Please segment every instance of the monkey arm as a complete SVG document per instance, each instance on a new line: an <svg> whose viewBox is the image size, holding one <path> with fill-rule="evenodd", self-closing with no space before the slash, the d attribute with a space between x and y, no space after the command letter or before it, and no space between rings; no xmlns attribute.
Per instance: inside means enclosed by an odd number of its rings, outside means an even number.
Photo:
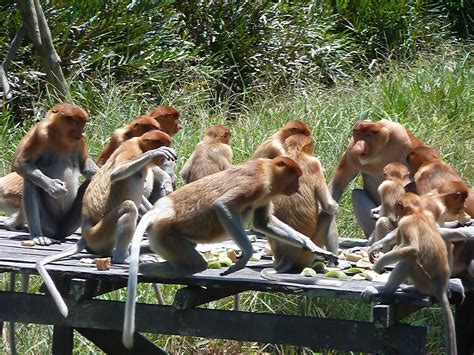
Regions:
<svg viewBox="0 0 474 355"><path fill-rule="evenodd" d="M339 209L338 203L333 199L325 182L324 179L318 183L316 188L314 192L316 200L320 203L322 210L328 214L336 214Z"/></svg>
<svg viewBox="0 0 474 355"><path fill-rule="evenodd" d="M238 261L224 272L220 275L224 276L237 271L245 267L245 266L250 259L253 253L253 248L245 232L240 214L233 212L227 205L227 200L224 195L213 204L214 211L215 210L219 220L224 229L233 239L240 248L242 253L242 254Z"/></svg>
<svg viewBox="0 0 474 355"><path fill-rule="evenodd" d="M32 183L45 191L52 196L56 198L61 196L67 193L67 189L62 181L58 179L52 179L44 174L36 165L32 163L18 164L14 163L14 171Z"/></svg>
<svg viewBox="0 0 474 355"><path fill-rule="evenodd" d="M317 246L306 236L298 232L269 213L269 205L255 210L253 224L254 228L258 231L264 234L269 235L277 239L290 245L292 245L322 256L331 261L337 261L338 257L329 251L327 251Z"/></svg>
<svg viewBox="0 0 474 355"><path fill-rule="evenodd" d="M193 151L193 152L186 162L185 163L183 167L179 173L182 178L186 183L189 181L190 177L190 171L195 154L195 151Z"/></svg>
<svg viewBox="0 0 474 355"><path fill-rule="evenodd" d="M329 185L329 189L333 198L337 202L339 202L341 198L344 191L348 185L357 175L359 171L358 171L357 167L350 163L348 155L346 151L343 155L339 164L337 168L334 176Z"/></svg>
<svg viewBox="0 0 474 355"><path fill-rule="evenodd" d="M158 166L152 168L152 172L154 177L154 182L159 184L158 185L165 189L165 193L166 195L172 192L173 190L173 182L171 176L165 170Z"/></svg>
<svg viewBox="0 0 474 355"><path fill-rule="evenodd" d="M161 147L156 149L148 151L142 154L136 158L126 163L121 165L114 170L111 175L111 182L113 183L117 181L125 179L129 177L138 171L146 166L150 161L156 157L161 156L165 157L167 159L176 159L176 154L173 149L166 147Z"/></svg>
<svg viewBox="0 0 474 355"><path fill-rule="evenodd" d="M94 175L99 171L99 167L97 165L93 160L88 157L85 160L81 170L82 175L88 180L91 180Z"/></svg>
<svg viewBox="0 0 474 355"><path fill-rule="evenodd" d="M459 241L474 240L474 225L469 225L471 226L467 226L456 228L438 228L438 230L445 241L451 241L449 242Z"/></svg>
<svg viewBox="0 0 474 355"><path fill-rule="evenodd" d="M398 226L397 228L390 232L382 239L376 242L370 247L368 251L369 255L375 252L380 251L384 251L388 250L395 244L398 230Z"/></svg>

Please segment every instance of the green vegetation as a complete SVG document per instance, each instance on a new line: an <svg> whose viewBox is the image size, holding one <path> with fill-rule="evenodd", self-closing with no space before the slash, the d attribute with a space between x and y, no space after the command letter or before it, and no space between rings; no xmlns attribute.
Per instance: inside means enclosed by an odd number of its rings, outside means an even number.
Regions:
<svg viewBox="0 0 474 355"><path fill-rule="evenodd" d="M299 118L310 124L316 143L315 154L320 157L330 179L348 139L353 122L364 118L397 120L439 151L445 160L454 166L472 187L474 180L474 65L472 44L460 40L472 33L468 1L392 1L352 0L312 2L225 1L138 1L132 9L123 2L76 1L72 2L55 0L44 4L58 52L62 58L72 100L86 108L91 116L88 132L89 151L95 159L114 128L160 103L170 104L182 111L184 129L174 138L174 146L180 155L178 169L182 166L207 126L216 123L224 123L233 129L232 146L236 163L246 160L262 140L291 118ZM41 73L30 47L24 46L9 70L15 96L10 102L4 102L0 117L0 170L5 173L17 143L34 121L40 119L54 100L45 89ZM338 318L368 319L368 307L359 302L349 302L325 299L297 300L295 296L245 292L242 296L242 308L246 310L295 314L302 313ZM298 352L297 348L194 338L149 335L162 346L172 353L209 352ZM20 354L48 353L51 349L52 327L18 325L18 350ZM410 323L430 327L428 351L439 352L443 346L441 312L436 308L423 310L409 319ZM0 33L0 58L4 57L5 50L20 22L13 5L1 5L0 12L7 33ZM354 219L350 199L346 192L338 217L339 231L342 236L361 236ZM88 342L78 336L75 346L77 354L99 352ZM140 301L155 302L153 289L142 285L139 292ZM209 305L230 309L233 301L229 298ZM165 298L171 302L176 286L165 286ZM124 299L124 291L105 296L114 299ZM9 351L5 344L0 344L1 352ZM0 284L7 288L5 273ZM36 290L40 280L36 278L32 288Z"/></svg>

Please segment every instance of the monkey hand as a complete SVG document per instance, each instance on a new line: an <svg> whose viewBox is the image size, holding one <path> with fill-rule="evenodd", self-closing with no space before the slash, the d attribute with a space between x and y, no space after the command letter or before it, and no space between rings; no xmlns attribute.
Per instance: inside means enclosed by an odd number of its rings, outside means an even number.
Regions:
<svg viewBox="0 0 474 355"><path fill-rule="evenodd" d="M177 154L174 149L167 147L161 147L150 151L150 152L153 158L158 157L162 157L166 159L171 160L173 161L177 159Z"/></svg>
<svg viewBox="0 0 474 355"><path fill-rule="evenodd" d="M372 209L371 210L371 216L373 219L377 219L381 216L380 215L381 206L377 206L379 207L376 207Z"/></svg>
<svg viewBox="0 0 474 355"><path fill-rule="evenodd" d="M373 296L379 294L379 292L376 288L372 286L368 286L361 294L362 299L366 302L370 302Z"/></svg>
<svg viewBox="0 0 474 355"><path fill-rule="evenodd" d="M333 200L331 201L330 201L326 207L326 208L323 209L324 212L328 214L333 215L337 213L339 209L339 207L338 203L334 200Z"/></svg>
<svg viewBox="0 0 474 355"><path fill-rule="evenodd" d="M51 179L48 183L47 187L46 192L54 198L56 199L64 197L67 193L68 191L63 181L59 179Z"/></svg>
<svg viewBox="0 0 474 355"><path fill-rule="evenodd" d="M323 257L327 260L333 262L337 265L338 261L338 256L329 251L328 251L317 246L308 238L308 239L303 240L303 247L302 245L303 250L307 250L315 254L319 255Z"/></svg>
<svg viewBox="0 0 474 355"><path fill-rule="evenodd" d="M249 260L250 260L252 254L247 255L243 253L242 253L241 257L238 259L236 263L231 266L225 271L220 274L221 276L225 276L240 270L244 268Z"/></svg>

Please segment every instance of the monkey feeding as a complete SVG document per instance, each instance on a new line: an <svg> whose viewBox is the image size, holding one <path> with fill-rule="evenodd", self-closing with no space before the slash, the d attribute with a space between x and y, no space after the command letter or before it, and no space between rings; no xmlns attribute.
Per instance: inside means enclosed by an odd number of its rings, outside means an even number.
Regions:
<svg viewBox="0 0 474 355"><path fill-rule="evenodd" d="M221 275L227 275L244 268L254 251L243 226L250 221L255 229L289 244L318 254L332 260L338 260L335 255L318 247L307 237L298 232L271 215L271 202L274 197L280 195L292 195L299 190L299 179L302 174L300 167L289 157L277 157L272 160L264 159L256 159L203 178L186 185L158 201L154 208L144 215L138 225L133 238L130 263L128 288L123 337L124 343L129 349L133 344L135 299L140 245L143 234L147 231L152 250L167 260L159 263L148 263L140 265L140 272L147 276L167 278L176 278L200 272L207 268L207 263L195 249L196 243L218 242L230 236L242 250L241 258Z"/></svg>

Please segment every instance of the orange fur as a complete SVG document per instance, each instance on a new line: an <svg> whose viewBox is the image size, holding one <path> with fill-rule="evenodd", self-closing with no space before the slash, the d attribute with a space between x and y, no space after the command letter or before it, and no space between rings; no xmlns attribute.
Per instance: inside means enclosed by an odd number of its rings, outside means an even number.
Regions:
<svg viewBox="0 0 474 355"><path fill-rule="evenodd" d="M158 106L149 113L149 116L153 117L157 121L160 126L160 129L170 135L171 137L177 133L182 127L180 123L180 112L174 108L170 106L160 105L162 106Z"/></svg>
<svg viewBox="0 0 474 355"><path fill-rule="evenodd" d="M314 143L311 137L303 134L291 135L285 140L284 145L289 157L295 161L301 168L303 173L300 179L300 186L299 193L291 196L278 196L273 201L273 214L282 221L301 233L307 236L318 246L324 246L326 235L317 235L316 231L318 220L318 214L320 210L319 204L325 209L334 212L337 210L337 204L330 196L319 160L312 156ZM300 269L311 265L315 257L311 252L302 250L301 248L291 247L284 243L269 237L268 240L274 256L278 271L285 271L291 268L296 268ZM280 264L284 259L285 265Z"/></svg>
<svg viewBox="0 0 474 355"><path fill-rule="evenodd" d="M223 125L215 125L210 127L207 131L203 141L198 144L180 172L180 174L187 184L197 180L205 176L210 175L228 168L232 165L232 151L229 144L231 134L230 129Z"/></svg>
<svg viewBox="0 0 474 355"><path fill-rule="evenodd" d="M150 116L139 116L132 121L126 125L122 127L115 130L112 135L109 141L103 150L100 154L97 160L97 165L100 166L104 165L107 160L118 147L125 141L135 137L140 137L145 133L154 130L160 129L160 125L156 121L155 119Z"/></svg>
<svg viewBox="0 0 474 355"><path fill-rule="evenodd" d="M277 156L285 154L284 142L289 136L297 134L302 134L307 136L311 136L311 132L308 127L305 123L299 120L291 120L282 127L279 131L274 134L261 144L253 154L252 159L261 158L267 158L271 159Z"/></svg>

